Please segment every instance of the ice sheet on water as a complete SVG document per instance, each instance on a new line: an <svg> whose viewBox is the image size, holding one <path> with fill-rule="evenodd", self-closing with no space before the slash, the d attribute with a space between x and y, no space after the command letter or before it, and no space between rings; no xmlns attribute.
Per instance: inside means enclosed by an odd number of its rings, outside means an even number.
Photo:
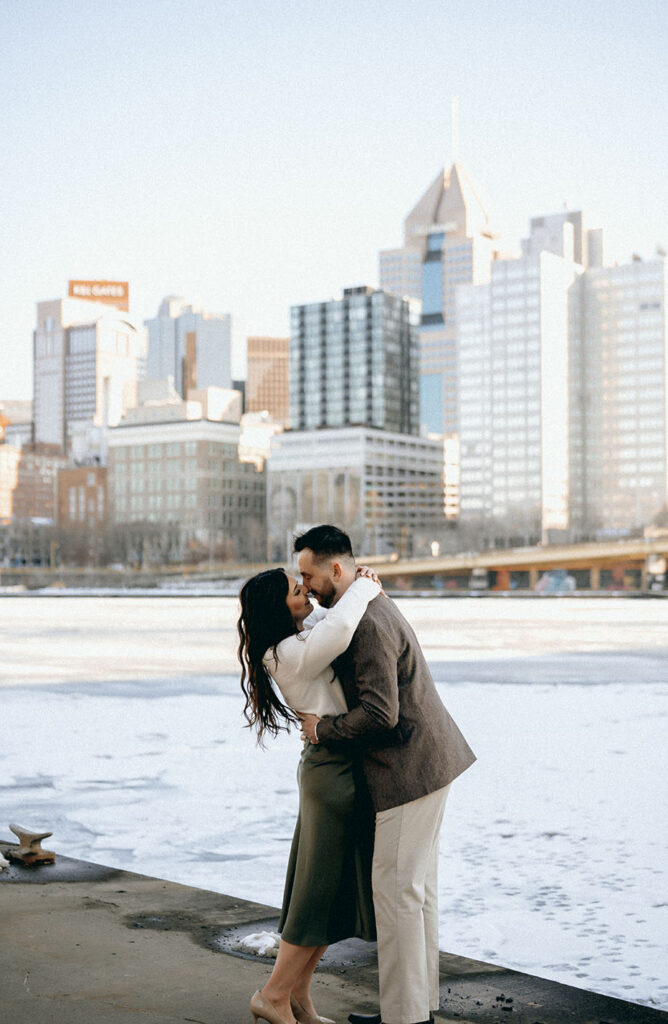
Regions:
<svg viewBox="0 0 668 1024"><path fill-rule="evenodd" d="M594 607L590 624L573 617L572 606L475 604L475 618L466 619L464 602L423 602L409 604L434 667L443 699L478 754L478 763L454 784L445 819L440 863L441 947L668 1009L668 986L665 975L668 905L657 895L666 887L666 820L656 812L665 800L665 753L658 738L665 734L668 667L664 618L630 603L615 613ZM227 644L234 645L233 609L205 601L198 611L171 598L165 601L114 603L113 639L92 683L88 656L69 662L63 681L53 686L44 652L52 652L60 621L38 620L12 654L28 681L46 677L49 685L4 689L0 749L4 755L0 818L55 832L50 844L56 851L278 905L297 808L296 769L300 746L297 734L282 735L262 752L243 725L237 675L209 670L210 659L193 644L218 644L222 621ZM171 647L158 675L114 676L113 648L128 647L133 662L149 667L185 619L189 629ZM108 613L93 600L87 625L106 635ZM25 769L25 738L30 737L31 766ZM565 637L575 650L555 654ZM146 627L145 637L136 620L140 607ZM644 633L647 645L642 651L637 631Z"/></svg>
<svg viewBox="0 0 668 1024"><path fill-rule="evenodd" d="M18 790L33 790L52 789L55 785L55 780L50 776L41 773L33 776L26 776L18 775L14 776L12 781L9 785L5 784L0 785L0 790L7 789L15 791Z"/></svg>

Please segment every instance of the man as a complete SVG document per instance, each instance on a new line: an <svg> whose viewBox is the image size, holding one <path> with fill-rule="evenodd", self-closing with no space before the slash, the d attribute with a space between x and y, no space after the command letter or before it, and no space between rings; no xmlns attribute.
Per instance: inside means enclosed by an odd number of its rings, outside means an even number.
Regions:
<svg viewBox="0 0 668 1024"><path fill-rule="evenodd" d="M359 749L363 772L376 811L372 881L378 940L380 1015L350 1014L352 1024L423 1024L439 1006L439 959L437 901L438 836L450 783L475 761L474 755L440 699L414 632L391 600L382 594L370 602L347 651L334 663L348 702L349 712L332 718L302 715L303 732L312 742L330 745L353 741ZM335 526L325 525L313 528L294 540L302 580L321 605L331 608L355 579L355 563L349 537Z"/></svg>

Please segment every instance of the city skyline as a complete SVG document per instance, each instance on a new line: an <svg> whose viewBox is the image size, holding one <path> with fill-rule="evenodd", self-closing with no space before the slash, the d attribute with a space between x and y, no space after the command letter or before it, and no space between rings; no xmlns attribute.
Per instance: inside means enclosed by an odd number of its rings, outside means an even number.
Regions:
<svg viewBox="0 0 668 1024"><path fill-rule="evenodd" d="M118 3L112 18L78 2L67 6L39 1L0 12L5 51L2 71L4 150L0 160L6 189L3 222L6 304L0 336L5 361L0 398L30 398L32 334L36 302L62 296L70 277L130 280L131 312L142 320L152 316L164 296L175 291L212 312L232 314L235 351L232 375L239 376L242 342L249 335L285 335L290 306L340 294L343 287L377 283L377 250L400 245L403 219L428 180L456 157L469 169L503 247L517 251L531 218L563 209L584 209L588 222L605 228L607 259L624 263L634 251L650 258L657 244L668 245L668 142L658 128L662 123L668 9L650 2L593 6L510 3L505 5L450 3L397 4L343 3L333 10L295 3L286 11L259 0L243 9L230 3ZM450 103L459 97L461 143L455 153L451 144Z"/></svg>

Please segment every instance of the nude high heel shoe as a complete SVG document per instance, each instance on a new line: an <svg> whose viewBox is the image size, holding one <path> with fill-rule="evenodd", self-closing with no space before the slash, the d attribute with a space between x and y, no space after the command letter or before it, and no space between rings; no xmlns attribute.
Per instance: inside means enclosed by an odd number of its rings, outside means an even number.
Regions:
<svg viewBox="0 0 668 1024"><path fill-rule="evenodd" d="M268 1022L268 1024L288 1024L269 1001L263 996L260 990L257 990L250 1000L250 1010L254 1018L255 1024L257 1024L258 1018Z"/></svg>
<svg viewBox="0 0 668 1024"><path fill-rule="evenodd" d="M336 1024L332 1019L320 1016L315 1016L307 1012L295 996L291 995L290 998L291 1008L296 1019L301 1024Z"/></svg>

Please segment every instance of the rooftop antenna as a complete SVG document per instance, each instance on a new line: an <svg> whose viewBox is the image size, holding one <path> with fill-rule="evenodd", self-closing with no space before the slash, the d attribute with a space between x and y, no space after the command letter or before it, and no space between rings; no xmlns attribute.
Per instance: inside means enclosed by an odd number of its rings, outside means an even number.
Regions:
<svg viewBox="0 0 668 1024"><path fill-rule="evenodd" d="M451 101L451 148L452 162L453 164L458 160L459 138L459 105L457 96L452 96Z"/></svg>

